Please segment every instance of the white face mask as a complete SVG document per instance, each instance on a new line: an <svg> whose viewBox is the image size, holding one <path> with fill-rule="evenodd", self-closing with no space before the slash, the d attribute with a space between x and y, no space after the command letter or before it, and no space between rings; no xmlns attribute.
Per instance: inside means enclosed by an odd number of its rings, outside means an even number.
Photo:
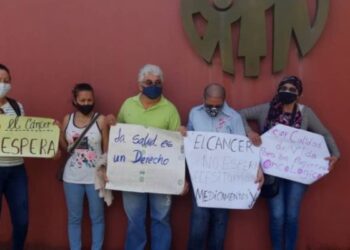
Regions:
<svg viewBox="0 0 350 250"><path fill-rule="evenodd" d="M5 83L1 82L0 85L0 98L1 98L5 97L8 92L9 92L11 88L11 84L7 83Z"/></svg>

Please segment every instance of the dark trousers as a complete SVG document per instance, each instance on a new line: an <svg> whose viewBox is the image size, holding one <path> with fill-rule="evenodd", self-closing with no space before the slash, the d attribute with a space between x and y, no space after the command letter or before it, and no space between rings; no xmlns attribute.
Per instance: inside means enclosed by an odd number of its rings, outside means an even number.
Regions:
<svg viewBox="0 0 350 250"><path fill-rule="evenodd" d="M306 191L308 186L304 184L285 179L279 179L279 193L275 197L268 199L269 210L270 216L270 235L272 243L272 250L295 250L297 246L298 224L301 202L304 195Z"/></svg>
<svg viewBox="0 0 350 250"><path fill-rule="evenodd" d="M224 250L224 243L228 220L229 214L229 210L227 209L208 208L198 207L195 200L195 197L193 197L192 202L193 206L192 207L191 218L190 233L188 243L187 250Z"/></svg>
<svg viewBox="0 0 350 250"><path fill-rule="evenodd" d="M13 228L12 235L12 250L23 250L28 228L28 184L26 171L23 165L12 167L0 167L0 212L2 205L2 200L3 194L7 201L10 213Z"/></svg>

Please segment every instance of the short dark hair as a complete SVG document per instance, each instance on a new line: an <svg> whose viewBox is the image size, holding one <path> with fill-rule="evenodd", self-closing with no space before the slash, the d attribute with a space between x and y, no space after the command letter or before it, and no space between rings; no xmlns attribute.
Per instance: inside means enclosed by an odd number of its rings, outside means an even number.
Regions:
<svg viewBox="0 0 350 250"><path fill-rule="evenodd" d="M74 87L72 91L72 93L75 100L79 93L79 92L84 91L89 91L94 92L93 87L88 83L77 83Z"/></svg>
<svg viewBox="0 0 350 250"><path fill-rule="evenodd" d="M9 76L10 80L11 78L11 76L9 68L3 64L0 64L0 70L3 70L7 72Z"/></svg>
<svg viewBox="0 0 350 250"><path fill-rule="evenodd" d="M211 83L205 87L203 95L204 99L207 99L209 97L221 97L224 101L226 97L226 92L224 87L221 85L217 83ZM215 92L215 96L213 96L214 90Z"/></svg>

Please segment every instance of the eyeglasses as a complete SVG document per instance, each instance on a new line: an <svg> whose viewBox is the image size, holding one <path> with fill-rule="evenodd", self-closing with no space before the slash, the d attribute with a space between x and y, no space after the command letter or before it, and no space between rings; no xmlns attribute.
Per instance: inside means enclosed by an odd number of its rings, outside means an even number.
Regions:
<svg viewBox="0 0 350 250"><path fill-rule="evenodd" d="M143 80L144 85L149 86L153 85L160 86L162 84L161 80L157 80L153 81L148 79L144 81Z"/></svg>
<svg viewBox="0 0 350 250"><path fill-rule="evenodd" d="M298 89L294 87L281 86L279 89L279 92L284 92L297 93L298 91Z"/></svg>
<svg viewBox="0 0 350 250"><path fill-rule="evenodd" d="M205 104L205 108L206 107L210 109L214 109L213 108L217 109L221 109L223 106L223 104L219 105L213 105Z"/></svg>

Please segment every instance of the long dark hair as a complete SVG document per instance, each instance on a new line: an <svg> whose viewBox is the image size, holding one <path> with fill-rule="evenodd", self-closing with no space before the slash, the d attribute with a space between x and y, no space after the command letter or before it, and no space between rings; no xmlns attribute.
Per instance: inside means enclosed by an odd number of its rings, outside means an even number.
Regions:
<svg viewBox="0 0 350 250"><path fill-rule="evenodd" d="M3 70L7 72L9 76L9 77L11 81L11 76L9 68L3 64L0 64L0 70Z"/></svg>

